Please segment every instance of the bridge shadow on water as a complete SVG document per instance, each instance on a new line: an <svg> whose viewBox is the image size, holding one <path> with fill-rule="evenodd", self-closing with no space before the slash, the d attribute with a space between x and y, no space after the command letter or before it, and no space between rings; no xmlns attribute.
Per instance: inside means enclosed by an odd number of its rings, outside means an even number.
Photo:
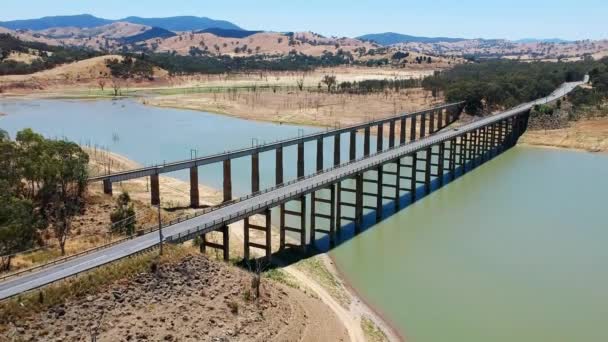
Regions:
<svg viewBox="0 0 608 342"><path fill-rule="evenodd" d="M360 232L356 231L355 223L351 222L342 226L336 233L334 247L330 243L330 235L318 233L314 243L310 243L304 248L293 247L278 251L272 254L272 262L268 263L265 257L261 257L247 261L245 260L238 262L237 265L247 270L252 270L253 264L263 265L265 270L288 266L296 263L302 260L321 254L326 253L356 237L386 219L407 208L416 202L422 200L434 192L446 186L480 166L498 156L505 151L494 149L476 159L469 161L463 166L455 166L454 177L449 171L444 174L443 179L443 186L438 177L431 180L429 194L426 193L424 185L417 186L416 191L415 201L409 192L401 196L399 200L400 207L397 211L396 201L390 201L384 204L382 208L382 218L378 223L376 220L376 214L375 210L369 210L363 214Z"/></svg>

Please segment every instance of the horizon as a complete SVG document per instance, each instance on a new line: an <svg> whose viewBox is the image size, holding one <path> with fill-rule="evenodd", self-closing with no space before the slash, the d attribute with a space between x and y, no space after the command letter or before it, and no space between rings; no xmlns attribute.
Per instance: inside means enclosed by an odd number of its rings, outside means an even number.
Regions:
<svg viewBox="0 0 608 342"><path fill-rule="evenodd" d="M52 4L41 0L32 0L26 8L21 1L5 0L3 13L0 17L0 21L22 20L56 16L90 14L97 17L114 20L121 19L131 16L160 18L175 16L195 16L228 21L244 29L283 32L313 31L328 36L358 37L367 34L391 32L415 36L434 37L501 39L515 40L528 39L599 40L608 38L608 30L603 23L603 13L608 13L608 4L595 0L582 1L587 5L543 0L531 3L520 0L492 4L492 8L486 8L480 0L466 0L457 5L442 0L433 4L407 3L391 0L369 10L370 1L352 3L340 0L329 3L312 0L305 6L271 0L253 3L242 0L233 0L230 4L209 3L205 4L192 0L176 0L169 4L155 0L147 2L145 7L140 8L140 4L109 0L99 5L89 0L77 2L57 1ZM476 20L463 20L470 15L474 16ZM438 13L436 7L445 8ZM188 8L183 11L175 8Z"/></svg>

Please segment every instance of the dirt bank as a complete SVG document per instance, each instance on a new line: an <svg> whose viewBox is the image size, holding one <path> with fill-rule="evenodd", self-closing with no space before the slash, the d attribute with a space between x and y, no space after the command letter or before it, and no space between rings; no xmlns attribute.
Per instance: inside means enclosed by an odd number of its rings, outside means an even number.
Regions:
<svg viewBox="0 0 608 342"><path fill-rule="evenodd" d="M364 122L383 117L391 116L404 112L409 112L431 107L442 102L441 97L434 98L431 93L420 89L409 89L398 92L365 95L338 94L314 91L293 91L279 90L275 92L266 90L212 93L204 93L158 96L142 100L144 104L161 107L196 110L229 115L251 120L257 120L281 123L298 124L331 127L342 127Z"/></svg>
<svg viewBox="0 0 608 342"><path fill-rule="evenodd" d="M519 142L525 144L539 146L555 147L584 150L591 152L608 152L608 118L599 118L595 119L588 119L571 122L569 127L561 129L551 130L529 130L520 138Z"/></svg>
<svg viewBox="0 0 608 342"><path fill-rule="evenodd" d="M251 274L230 265L213 261L202 255L191 255L174 264L161 265L156 271L141 273L132 278L117 282L100 292L81 298L70 300L26 319L10 323L0 335L7 340L46 340L81 341L95 338L99 341L136 340L195 341L243 340L252 341L345 341L348 337L347 332L330 309L319 300L298 290L273 281L263 280L261 284L260 298L256 298L251 285Z"/></svg>

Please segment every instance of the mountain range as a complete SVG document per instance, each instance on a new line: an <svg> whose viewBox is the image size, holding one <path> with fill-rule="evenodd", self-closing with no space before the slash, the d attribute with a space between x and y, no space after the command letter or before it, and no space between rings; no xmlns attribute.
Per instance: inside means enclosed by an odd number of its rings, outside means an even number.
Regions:
<svg viewBox="0 0 608 342"><path fill-rule="evenodd" d="M212 28L230 30L243 30L240 27L230 22L222 20L216 20L204 17L186 16L181 16L162 18L145 18L133 16L117 20L113 20L101 18L88 14L81 15L61 16L44 17L37 19L16 20L10 21L0 22L0 27L4 27L13 30L32 30L36 31L59 27L93 28L118 22L126 22L153 27L161 28L170 31L188 31L212 29Z"/></svg>
<svg viewBox="0 0 608 342"><path fill-rule="evenodd" d="M414 36L391 32L387 32L385 33L369 34L357 37L357 39L372 41L385 46L397 44L402 43L427 43L450 42L458 42L463 41L468 39L460 38L436 37L424 37Z"/></svg>

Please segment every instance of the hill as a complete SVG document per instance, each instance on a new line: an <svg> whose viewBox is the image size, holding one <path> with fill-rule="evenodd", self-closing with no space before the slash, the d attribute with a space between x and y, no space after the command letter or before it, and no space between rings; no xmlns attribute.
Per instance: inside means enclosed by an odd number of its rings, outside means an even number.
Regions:
<svg viewBox="0 0 608 342"><path fill-rule="evenodd" d="M570 43L573 41L570 41L558 38L539 39L535 38L523 38L525 39L520 39L513 42L520 43L524 43L522 44L529 43Z"/></svg>
<svg viewBox="0 0 608 342"><path fill-rule="evenodd" d="M30 30L37 31L46 30L52 28L94 28L118 22L125 22L152 27L157 27L172 31L190 31L203 30L211 28L216 28L232 30L241 30L241 28L230 22L222 20L216 20L204 17L186 16L181 16L162 18L145 18L133 16L117 20L102 19L89 14L81 14L83 15L61 16L52 16L35 19L19 20L0 22L0 26L13 30Z"/></svg>
<svg viewBox="0 0 608 342"><path fill-rule="evenodd" d="M154 27L150 29L138 34L131 36L126 37L122 39L122 42L126 44L131 44L156 38L163 38L161 39L172 37L177 35L173 32L162 28Z"/></svg>
<svg viewBox="0 0 608 342"><path fill-rule="evenodd" d="M205 17L183 16L163 18L144 18L131 16L120 20L136 24L157 27L172 31L190 31L203 30L211 28L215 28L233 30L242 30L240 27L230 22L222 20L215 20Z"/></svg>
<svg viewBox="0 0 608 342"><path fill-rule="evenodd" d="M391 32L385 32L387 33L369 34L357 37L359 39L373 41L384 46L397 44L400 43L426 43L449 42L458 42L466 39L460 38L436 37L422 37L407 35Z"/></svg>
<svg viewBox="0 0 608 342"><path fill-rule="evenodd" d="M227 29L215 28L206 29L196 32L199 33L209 33L219 37L226 38L245 38L258 33L262 33L264 31L253 31L241 30Z"/></svg>
<svg viewBox="0 0 608 342"><path fill-rule="evenodd" d="M96 17L88 14L82 14L84 15L62 16L52 16L35 19L19 20L0 22L0 26L15 30L43 30L55 27L67 27L88 28L101 26L109 24L115 21Z"/></svg>

